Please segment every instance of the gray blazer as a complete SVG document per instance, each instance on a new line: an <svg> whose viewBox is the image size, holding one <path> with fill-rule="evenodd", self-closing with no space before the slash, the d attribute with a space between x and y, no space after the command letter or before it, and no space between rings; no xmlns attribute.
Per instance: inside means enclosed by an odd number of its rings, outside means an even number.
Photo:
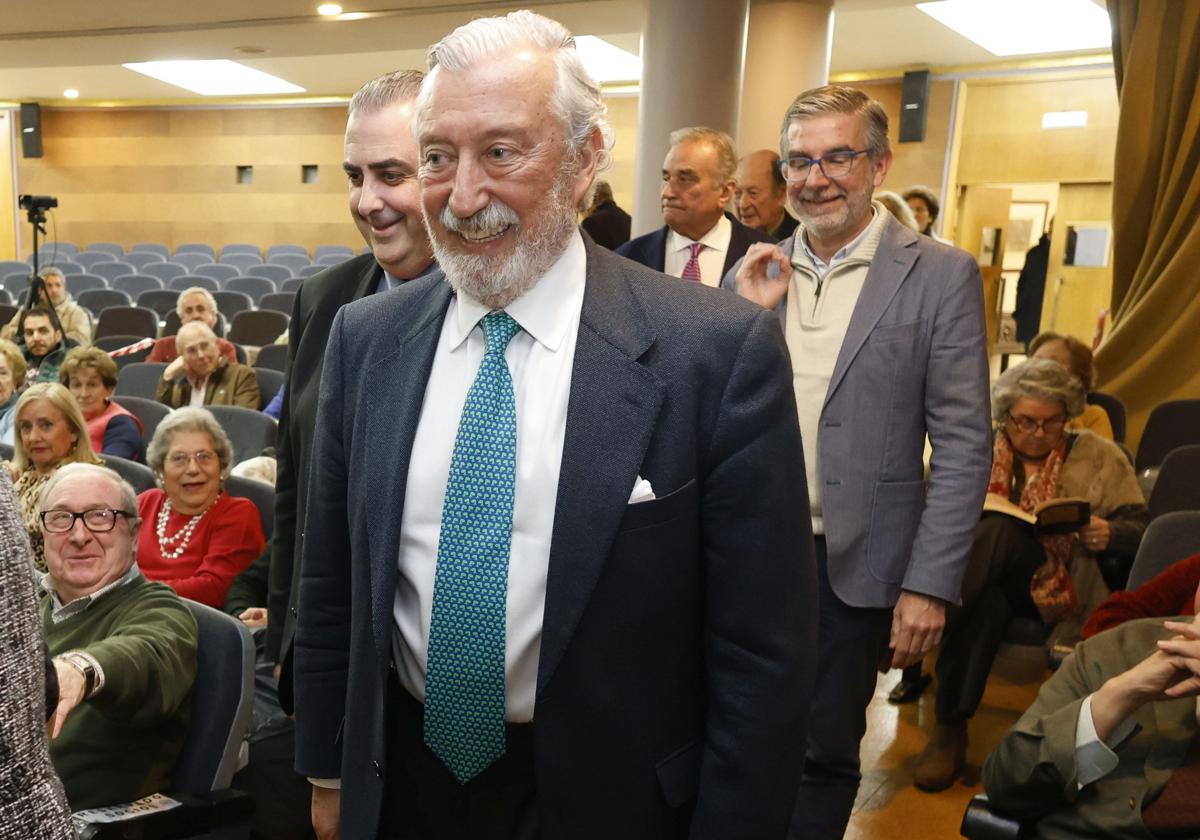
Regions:
<svg viewBox="0 0 1200 840"><path fill-rule="evenodd" d="M990 404L982 280L970 254L914 233L889 216L841 348L821 413L818 456L823 485L823 513L831 587L846 604L861 607L891 607L904 589L957 603L967 556L984 497L991 464ZM923 451L926 434L933 447L930 479L924 482ZM722 287L735 290L738 262L723 279ZM779 243L789 258L795 246L794 236ZM786 297L777 310L782 322L786 316Z"/></svg>

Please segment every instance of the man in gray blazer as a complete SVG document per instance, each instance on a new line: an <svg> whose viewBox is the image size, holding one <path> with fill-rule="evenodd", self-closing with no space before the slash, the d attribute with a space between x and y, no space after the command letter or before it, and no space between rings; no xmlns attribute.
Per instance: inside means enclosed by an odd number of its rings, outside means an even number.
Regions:
<svg viewBox="0 0 1200 840"><path fill-rule="evenodd" d="M939 641L947 605L958 602L962 574L985 492L990 465L989 396L981 278L970 255L908 231L870 198L891 164L886 115L879 104L851 88L830 86L803 92L790 107L780 142L790 205L802 223L793 236L777 245L754 245L722 285L780 314L789 348L806 461L821 590L819 664L805 770L790 836L826 840L844 834L860 779L858 752L878 668L903 667L920 660ZM929 482L924 482L923 449L927 434L933 450Z"/></svg>

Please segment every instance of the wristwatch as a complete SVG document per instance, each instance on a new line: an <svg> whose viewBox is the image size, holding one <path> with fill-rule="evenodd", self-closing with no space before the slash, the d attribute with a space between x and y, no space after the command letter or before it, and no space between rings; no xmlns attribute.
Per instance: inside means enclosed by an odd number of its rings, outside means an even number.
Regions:
<svg viewBox="0 0 1200 840"><path fill-rule="evenodd" d="M74 652L68 652L61 655L62 659L80 671L85 679L84 699L88 698L95 692L97 681L97 671L92 662L86 657Z"/></svg>

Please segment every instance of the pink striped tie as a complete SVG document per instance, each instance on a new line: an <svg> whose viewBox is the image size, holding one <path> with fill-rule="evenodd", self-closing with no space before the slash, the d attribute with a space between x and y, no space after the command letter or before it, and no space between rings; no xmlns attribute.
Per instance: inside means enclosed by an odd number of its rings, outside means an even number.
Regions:
<svg viewBox="0 0 1200 840"><path fill-rule="evenodd" d="M691 251L690 257L683 270L680 278L696 282L701 282L701 275L700 266L698 260L698 255L706 246L701 243L693 243L689 246Z"/></svg>

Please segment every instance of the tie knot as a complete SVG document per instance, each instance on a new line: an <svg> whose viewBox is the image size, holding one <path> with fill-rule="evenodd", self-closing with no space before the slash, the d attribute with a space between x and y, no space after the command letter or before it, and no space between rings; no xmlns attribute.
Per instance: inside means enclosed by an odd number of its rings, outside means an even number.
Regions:
<svg viewBox="0 0 1200 840"><path fill-rule="evenodd" d="M698 255L706 246L703 243L695 242L689 246L691 253L690 255L692 259L696 259Z"/></svg>
<svg viewBox="0 0 1200 840"><path fill-rule="evenodd" d="M485 339L485 355L502 354L513 337L521 328L515 320L503 310L497 310L490 313L482 318L481 325Z"/></svg>

